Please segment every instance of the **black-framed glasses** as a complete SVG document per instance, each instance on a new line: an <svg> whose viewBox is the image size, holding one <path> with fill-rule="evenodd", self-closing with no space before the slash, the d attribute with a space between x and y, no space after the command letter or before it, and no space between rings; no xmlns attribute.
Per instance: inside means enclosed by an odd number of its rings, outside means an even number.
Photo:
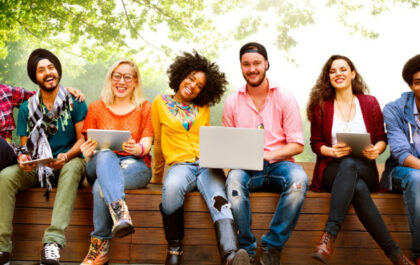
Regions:
<svg viewBox="0 0 420 265"><path fill-rule="evenodd" d="M43 115L43 119L45 124L45 128L48 134L51 135L55 135L58 131L58 124L57 119L53 113L49 112Z"/></svg>
<svg viewBox="0 0 420 265"><path fill-rule="evenodd" d="M122 77L124 81L128 83L132 81L135 77L131 74L122 74L117 72L113 72L111 76L111 79L116 82L120 81L121 79Z"/></svg>

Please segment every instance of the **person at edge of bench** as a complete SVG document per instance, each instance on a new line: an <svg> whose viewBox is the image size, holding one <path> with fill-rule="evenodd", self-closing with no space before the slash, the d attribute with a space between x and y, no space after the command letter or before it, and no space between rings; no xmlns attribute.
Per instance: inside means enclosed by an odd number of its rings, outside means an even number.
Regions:
<svg viewBox="0 0 420 265"><path fill-rule="evenodd" d="M387 159L381 181L381 187L398 192L402 192L406 208L408 220L412 238L412 255L417 265L420 265L420 121L419 117L420 107L420 53L407 61L402 70L402 76L404 80L410 88L411 92L404 92L399 99L387 104L384 108L383 112L387 131L388 142L390 147L390 157Z"/></svg>
<svg viewBox="0 0 420 265"><path fill-rule="evenodd" d="M181 245L184 232L184 215L183 206L186 193L198 189L205 200L214 223L221 261L222 265L249 265L249 259L245 250L239 249L236 229L231 210L224 191L225 176L222 169L212 169L199 167L199 127L210 125L210 112L209 107L220 101L227 83L224 73L220 72L218 66L196 52L190 53L185 52L180 56L176 57L175 61L171 64L167 72L169 76L169 85L174 91L175 95L159 95L153 100L152 113L153 128L155 133L154 151L153 182L160 182L166 162L170 167L165 177L162 192L162 201L160 208L162 214L165 234L168 244L168 250L165 265L181 264L181 256L183 252Z"/></svg>
<svg viewBox="0 0 420 265"><path fill-rule="evenodd" d="M131 139L124 143L121 151L112 151L108 149L96 151L97 144L93 139L89 139L81 145L81 149L87 163L86 169L88 182L93 186L92 191L94 200L93 211L93 218L94 230L91 234L91 243L87 254L81 265L100 265L108 263L110 243L111 239L125 237L135 232L126 203L124 189L133 189L144 188L149 182L152 176L150 151L153 139L153 132L151 110L151 103L144 98L139 69L133 61L127 60L119 60L111 66L106 76L100 99L90 103L82 132L86 137L87 129L122 130L127 130L131 132Z"/></svg>
<svg viewBox="0 0 420 265"><path fill-rule="evenodd" d="M82 133L83 123L88 108L84 102L80 103L66 90L59 84L62 76L62 70L60 61L54 54L47 50L39 48L33 51L29 57L27 65L28 74L32 81L39 86L39 90L27 101L21 104L18 117L17 135L21 136L21 143L23 147L18 157L19 164L7 167L0 172L0 199L2 203L0 210L0 261L4 264L8 264L9 254L12 250L12 224L16 195L19 192L38 185L47 189L46 195L47 199L53 186L57 186L50 226L44 231L43 248L41 254L41 264L48 265L59 265L60 251L65 245L65 231L71 219L75 199L78 187L85 174L85 162L80 156L80 146L84 141ZM55 161L44 166L33 163L23 165L21 162L40 158L54 157Z"/></svg>
<svg viewBox="0 0 420 265"><path fill-rule="evenodd" d="M370 192L378 187L379 178L375 160L386 149L386 136L383 124L383 118L380 106L376 98L370 95L366 95L369 91L367 86L349 58L341 55L333 55L327 60L315 85L311 91L307 109L308 119L311 123L311 148L317 155L317 162L315 166L313 179L310 188L315 191L326 191L331 192L330 210L323 234L312 255L314 259L325 264L329 264L333 251L333 245L350 206L352 204L359 219L366 229L394 264L412 264L403 254L397 243L393 240L378 210L371 197ZM362 157L351 155L351 148L344 143L337 143L337 132L369 133L372 144L363 150Z"/></svg>
<svg viewBox="0 0 420 265"><path fill-rule="evenodd" d="M237 169L229 171L226 183L227 194L235 220L239 227L239 235L240 247L246 249L250 256L252 264L256 264L255 254L256 254L257 241L251 231L251 214L249 193L261 189L281 193L280 199L270 225L269 232L261 237L263 251L260 258L261 265L279 265L281 253L297 222L306 194L308 183L306 174L300 165L295 164L293 157L304 150L304 142L301 119L298 105L292 94L287 90L277 85L266 77L266 72L269 68L269 63L265 47L259 43L251 42L242 46L239 53L240 65L246 84L237 90L225 100L223 114L223 127L260 128L265 130L264 151L264 166L262 171L253 171Z"/></svg>
<svg viewBox="0 0 420 265"><path fill-rule="evenodd" d="M15 123L13 116L13 111L14 107L19 108L22 103L27 100L37 92L35 91L30 91L26 89L19 87L11 86L13 85L0 84L0 117L1 115L0 124L0 170L12 165L17 164L16 150L19 146L12 142L12 131L16 128ZM84 96L79 90L71 88L66 88L73 96L81 102L85 101L84 100Z"/></svg>

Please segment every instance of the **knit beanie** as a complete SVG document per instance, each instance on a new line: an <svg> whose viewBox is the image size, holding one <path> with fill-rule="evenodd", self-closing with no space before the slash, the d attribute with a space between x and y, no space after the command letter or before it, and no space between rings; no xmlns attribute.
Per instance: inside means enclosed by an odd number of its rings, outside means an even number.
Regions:
<svg viewBox="0 0 420 265"><path fill-rule="evenodd" d="M40 60L47 59L52 63L53 63L55 67L57 70L59 76L58 78L60 82L62 71L61 64L58 58L51 52L45 49L39 48L38 48L31 53L28 59L27 66L27 70L28 74L32 81L36 84L38 84L36 77L36 73L37 65Z"/></svg>

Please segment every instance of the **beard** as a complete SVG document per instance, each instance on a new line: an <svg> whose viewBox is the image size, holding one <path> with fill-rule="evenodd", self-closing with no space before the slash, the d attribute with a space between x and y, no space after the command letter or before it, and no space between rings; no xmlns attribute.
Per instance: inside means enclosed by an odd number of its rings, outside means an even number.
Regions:
<svg viewBox="0 0 420 265"><path fill-rule="evenodd" d="M265 79L266 75L266 74L265 70L264 72L259 74L258 77L259 77L256 81L252 81L245 75L243 75L244 78L249 86L253 87L257 87L260 86Z"/></svg>
<svg viewBox="0 0 420 265"><path fill-rule="evenodd" d="M38 84L41 90L48 92L52 92L53 91L59 86L58 77L54 75L52 75L45 77L40 83L38 80ZM56 85L50 86L45 85L47 79L51 78L52 76L54 79L53 81L57 80L57 81Z"/></svg>

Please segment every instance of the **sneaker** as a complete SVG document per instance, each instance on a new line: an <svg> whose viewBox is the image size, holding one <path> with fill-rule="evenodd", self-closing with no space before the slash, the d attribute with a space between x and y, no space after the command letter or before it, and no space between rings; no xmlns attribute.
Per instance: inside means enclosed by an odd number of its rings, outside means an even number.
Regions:
<svg viewBox="0 0 420 265"><path fill-rule="evenodd" d="M10 253L6 252L0 252L0 265L10 265Z"/></svg>
<svg viewBox="0 0 420 265"><path fill-rule="evenodd" d="M269 248L267 249L263 249L263 251L261 255L260 260L261 265L281 265L280 257L281 255L281 250L276 248Z"/></svg>
<svg viewBox="0 0 420 265"><path fill-rule="evenodd" d="M108 252L109 252L110 245L110 241L105 239L102 240L98 238L92 236L91 241L91 242L88 253L83 261L80 265L104 265L108 264L109 258Z"/></svg>
<svg viewBox="0 0 420 265"><path fill-rule="evenodd" d="M46 243L43 248L41 255L41 262L40 260L41 265L60 265L59 259L60 257L60 247L57 243L53 242L49 242L51 243Z"/></svg>

